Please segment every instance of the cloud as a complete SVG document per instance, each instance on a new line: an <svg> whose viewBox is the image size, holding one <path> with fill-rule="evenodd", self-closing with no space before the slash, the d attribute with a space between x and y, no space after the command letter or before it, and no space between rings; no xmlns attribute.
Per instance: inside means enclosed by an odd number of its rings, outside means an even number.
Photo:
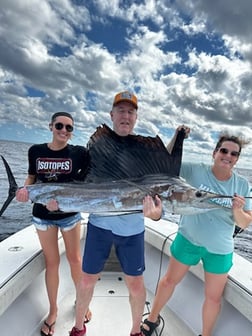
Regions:
<svg viewBox="0 0 252 336"><path fill-rule="evenodd" d="M139 99L139 115L136 131L150 135L159 134L166 143L175 129L181 123L187 124L192 128L191 140L186 143L187 152L194 156L202 150L199 157L210 154L219 132L225 129L251 137L251 113L252 100L251 85L252 45L251 41L252 25L250 16L252 4L249 0L236 1L232 0L212 1L182 0L174 1L106 1L96 0L91 2L63 0L2 0L0 36L0 121L1 137L10 136L5 131L5 124L12 128L14 140L21 140L20 134L36 142L46 141L49 135L47 131L51 114L58 110L65 110L73 113L76 123L76 142L86 143L90 135L100 123L110 124L109 113L114 95L121 90L128 89L135 91ZM251 162L249 151L243 157ZM18 125L19 132L14 133L15 125ZM35 129L42 131L35 134Z"/></svg>

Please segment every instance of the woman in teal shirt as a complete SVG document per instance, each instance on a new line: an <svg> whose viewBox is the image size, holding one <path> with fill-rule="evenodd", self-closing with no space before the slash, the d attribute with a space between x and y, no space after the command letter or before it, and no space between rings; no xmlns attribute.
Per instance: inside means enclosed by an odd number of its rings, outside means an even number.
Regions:
<svg viewBox="0 0 252 336"><path fill-rule="evenodd" d="M161 310L172 295L177 284L183 279L190 267L202 261L205 274L205 297L202 315L203 320L202 329L202 336L211 336L221 307L221 299L227 281L228 273L232 266L233 252L234 248L233 235L236 224L243 229L247 228L252 220L252 208L250 200L244 198L250 195L250 187L247 180L233 171L233 166L238 162L241 150L245 143L238 137L226 134L220 137L213 152L213 164L211 165L193 163L183 164L181 170L181 175L189 183L196 188L228 196L233 195L233 198L225 198L214 199L211 201L223 205L220 209L210 211L202 214L186 216L182 216L180 221L177 235L171 246L171 256L168 268L166 273L159 283L158 288L150 314L142 326L142 335L151 336L158 324L158 317Z"/></svg>

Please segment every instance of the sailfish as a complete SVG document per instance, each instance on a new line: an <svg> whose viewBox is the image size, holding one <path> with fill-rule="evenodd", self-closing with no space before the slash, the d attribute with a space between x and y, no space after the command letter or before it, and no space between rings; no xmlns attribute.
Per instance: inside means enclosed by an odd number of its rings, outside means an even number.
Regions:
<svg viewBox="0 0 252 336"><path fill-rule="evenodd" d="M196 189L179 177L185 133L183 129L178 133L172 150L170 154L159 136L154 137L131 134L127 136L120 136L105 124L97 128L88 143L90 162L84 182L76 181L68 183L37 183L26 186L29 193L29 199L34 203L40 203L46 205L51 198L57 200L59 207L59 211L68 212L81 212L114 215L141 212L143 199L147 194L153 196L157 195L161 198L164 212L179 214L191 214L200 213L221 207L211 202L210 199L223 196ZM2 155L9 182L9 195L0 211L1 216L15 196L18 187L11 169Z"/></svg>

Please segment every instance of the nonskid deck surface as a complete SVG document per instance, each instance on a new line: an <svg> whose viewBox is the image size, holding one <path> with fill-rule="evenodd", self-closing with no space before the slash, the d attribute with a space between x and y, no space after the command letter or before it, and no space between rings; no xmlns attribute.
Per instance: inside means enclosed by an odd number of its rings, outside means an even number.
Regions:
<svg viewBox="0 0 252 336"><path fill-rule="evenodd" d="M92 311L92 320L87 325L87 336L96 336L100 335L107 336L117 335L124 336L129 336L131 327L131 313L129 304L128 293L125 283L120 272L105 272L102 275L96 286L93 298L90 307ZM63 300L59 304L59 311L54 334L56 336L68 336L74 324L75 309L74 306L75 297L73 292L71 293L67 293ZM169 322L170 318L174 321L173 313L169 309L165 309L162 313L162 316L166 318L166 320L162 336L175 336ZM148 291L147 296L147 300L152 303L153 297ZM182 333L184 335L195 335L188 330L186 334ZM39 335L40 325L37 331L34 335ZM146 309L145 313L147 313L148 309L146 305Z"/></svg>
<svg viewBox="0 0 252 336"><path fill-rule="evenodd" d="M90 307L92 311L92 320L87 325L87 335L116 335L116 331L120 329L120 336L129 335L131 320L131 318L128 300L128 292L120 273L107 273L102 275L96 286L94 294ZM59 304L59 312L54 335L59 336L69 335L69 332L74 325L75 313L74 303L75 299L74 293L70 293L62 300L62 304Z"/></svg>

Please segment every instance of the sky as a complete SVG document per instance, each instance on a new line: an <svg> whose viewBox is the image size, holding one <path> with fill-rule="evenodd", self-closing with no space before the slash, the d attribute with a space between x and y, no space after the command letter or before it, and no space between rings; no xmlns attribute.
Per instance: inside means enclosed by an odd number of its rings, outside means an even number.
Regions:
<svg viewBox="0 0 252 336"><path fill-rule="evenodd" d="M184 143L184 159L211 163L213 150L220 132L228 132L233 135L243 136L247 140L252 139L252 0L246 0L156 0L136 1L104 0L0 0L0 139L37 143L48 142L52 139L48 126L52 114L58 111L71 112L75 120L75 128L72 143L85 145L97 126L104 123L111 127L110 112L114 96L120 91L129 90L137 95L139 104L138 119L135 130L139 134L151 136L159 135L164 143L168 142L177 126L184 124L191 128L190 137ZM252 143L244 148L237 167L252 168Z"/></svg>

